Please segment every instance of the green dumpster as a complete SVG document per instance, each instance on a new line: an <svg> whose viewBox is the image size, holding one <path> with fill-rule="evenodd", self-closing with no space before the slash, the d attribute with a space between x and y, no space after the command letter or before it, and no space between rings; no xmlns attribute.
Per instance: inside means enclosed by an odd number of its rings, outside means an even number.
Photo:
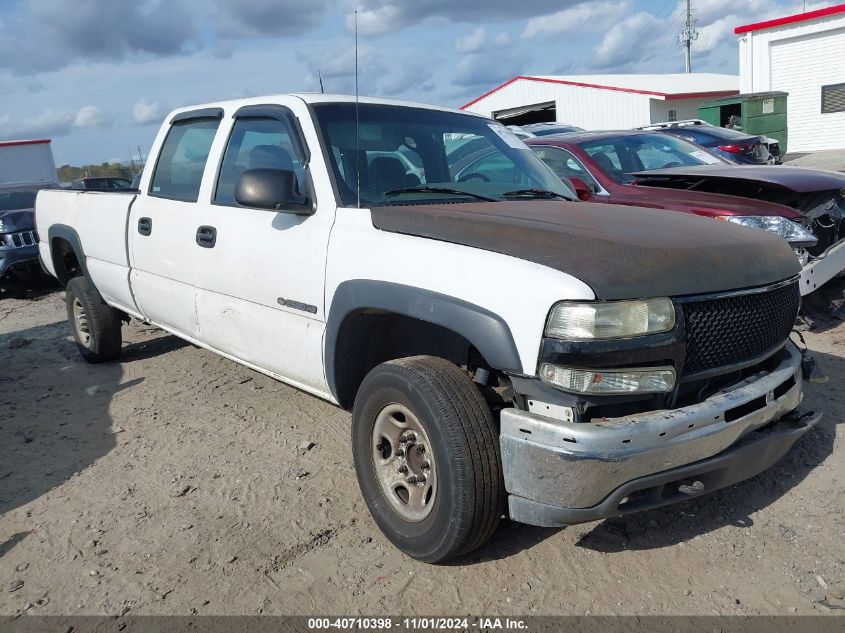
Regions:
<svg viewBox="0 0 845 633"><path fill-rule="evenodd" d="M767 136L778 141L781 159L787 152L787 92L765 92L759 93L741 94L712 101L702 105L698 108L699 118L713 125L738 129L748 134Z"/></svg>

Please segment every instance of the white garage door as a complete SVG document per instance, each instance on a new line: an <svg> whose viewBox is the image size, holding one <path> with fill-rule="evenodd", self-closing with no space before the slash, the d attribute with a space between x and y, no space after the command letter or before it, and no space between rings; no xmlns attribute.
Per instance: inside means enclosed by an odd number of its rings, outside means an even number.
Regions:
<svg viewBox="0 0 845 633"><path fill-rule="evenodd" d="M790 152L802 152L845 148L845 112L821 114L821 86L845 83L845 29L771 43L771 90L788 92L788 148Z"/></svg>

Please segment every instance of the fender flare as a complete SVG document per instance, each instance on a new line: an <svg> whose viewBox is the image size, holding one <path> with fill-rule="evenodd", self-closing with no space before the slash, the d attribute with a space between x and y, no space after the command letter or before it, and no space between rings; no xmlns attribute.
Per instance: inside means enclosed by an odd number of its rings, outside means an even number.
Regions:
<svg viewBox="0 0 845 633"><path fill-rule="evenodd" d="M382 281L357 279L343 282L338 287L333 297L326 325L324 356L327 382L333 395L337 398L336 369L335 357L341 326L347 316L357 310L366 309L377 309L417 319L443 327L462 336L481 353L493 368L510 373L522 374L522 364L510 328L502 318L486 309L454 297L427 290L405 285Z"/></svg>
<svg viewBox="0 0 845 633"><path fill-rule="evenodd" d="M48 242L50 249L50 253L54 268L58 275L61 268L57 259L57 255L53 249L53 245L54 239L58 238L66 240L72 247L82 270L86 277L90 277L88 272L86 259L79 235L72 227L62 224L52 224L48 230ZM67 283L68 279L63 279L59 277L59 281L64 285Z"/></svg>

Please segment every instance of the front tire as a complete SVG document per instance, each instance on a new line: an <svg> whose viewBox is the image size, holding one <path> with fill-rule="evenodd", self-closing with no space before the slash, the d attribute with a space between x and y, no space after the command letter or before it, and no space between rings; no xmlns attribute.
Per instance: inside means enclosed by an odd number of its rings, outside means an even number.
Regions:
<svg viewBox="0 0 845 633"><path fill-rule="evenodd" d="M359 484L368 507L380 529L395 546L413 558L435 564L468 553L487 542L498 526L505 500L498 436L491 411L477 387L460 368L441 358L420 356L389 361L374 368L365 378L356 396L352 424L353 455Z"/></svg>
<svg viewBox="0 0 845 633"><path fill-rule="evenodd" d="M68 319L74 339L83 358L90 363L100 363L116 360L120 357L122 344L121 321L121 313L104 302L100 294L87 277L81 276L69 280L66 289L66 302Z"/></svg>

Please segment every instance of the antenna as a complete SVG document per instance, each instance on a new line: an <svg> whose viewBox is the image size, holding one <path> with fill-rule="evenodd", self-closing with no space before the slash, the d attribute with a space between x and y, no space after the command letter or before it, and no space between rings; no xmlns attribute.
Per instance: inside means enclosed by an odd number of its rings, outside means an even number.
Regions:
<svg viewBox="0 0 845 633"><path fill-rule="evenodd" d="M356 7L355 14L355 104L356 126L356 183L357 207L361 208L360 183L360 156L361 158L360 144L359 100L358 65L358 11Z"/></svg>
<svg viewBox="0 0 845 633"><path fill-rule="evenodd" d="M319 67L317 70L318 72L318 76L321 94L325 93L324 92L324 89L321 74Z"/></svg>

